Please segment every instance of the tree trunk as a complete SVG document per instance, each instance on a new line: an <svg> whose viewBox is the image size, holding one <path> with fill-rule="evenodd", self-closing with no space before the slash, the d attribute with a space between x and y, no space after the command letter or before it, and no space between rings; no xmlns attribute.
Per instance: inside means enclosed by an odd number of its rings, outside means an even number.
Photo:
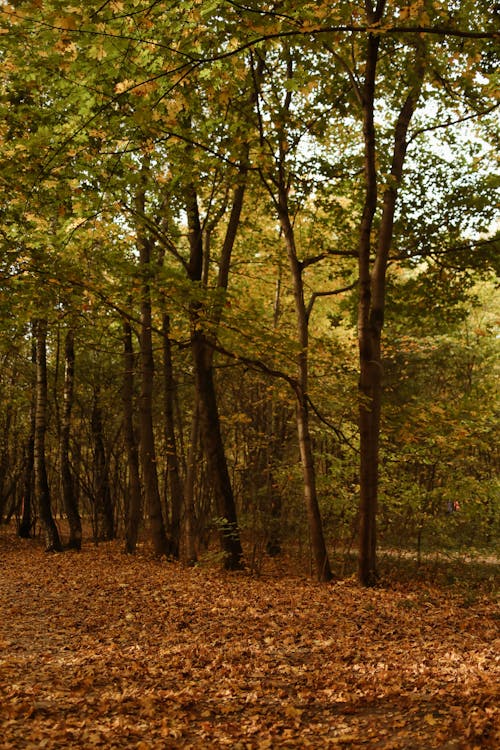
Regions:
<svg viewBox="0 0 500 750"><path fill-rule="evenodd" d="M269 520L268 539L266 545L266 550L269 556L277 556L282 552L281 537L282 497L275 485L274 476L274 467L276 462L281 459L286 443L287 417L282 406L271 398L267 406L266 412L269 416L269 421L266 431L268 435L267 466L266 472L267 496L269 503ZM273 317L273 329L277 330L281 314L282 265L280 260L276 282Z"/></svg>
<svg viewBox="0 0 500 750"><path fill-rule="evenodd" d="M108 464L105 447L102 414L102 408L100 404L100 388L97 384L94 388L94 395L91 421L91 425L94 444L94 498L97 521L96 532L96 538L106 541L114 540L115 532L114 510L111 495Z"/></svg>
<svg viewBox="0 0 500 750"><path fill-rule="evenodd" d="M401 180L407 145L406 136L421 91L425 70L425 45L422 39L416 46L415 66L412 71L408 93L400 111L394 130L393 152L389 186L384 191L382 212L378 234L375 260L370 268L371 237L377 202L376 142L374 118L376 74L380 37L369 35L363 94L363 102L365 157L365 200L360 230L359 265L358 339L360 367L359 392L360 463L360 530L358 576L362 585L371 586L378 581L377 558L377 518L382 385L381 338L384 319L387 264L392 240L397 193Z"/></svg>
<svg viewBox="0 0 500 750"><path fill-rule="evenodd" d="M34 524L33 509L34 481L34 420L35 412L32 406L30 422L31 423L30 432L27 443L24 476L21 517L18 530L18 536L22 538L31 538Z"/></svg>
<svg viewBox="0 0 500 750"><path fill-rule="evenodd" d="M47 374L46 351L47 321L39 318L34 325L36 340L36 380L34 454L35 491L40 519L44 534L46 551L63 551L57 527L52 514L50 492L47 475L45 451L45 438L47 426Z"/></svg>
<svg viewBox="0 0 500 750"><path fill-rule="evenodd" d="M184 486L184 545L185 543L184 556L185 562L189 565L193 565L197 560L195 537L195 503L194 499L195 491L196 465L199 455L200 418L197 398L195 396L192 418L190 440L187 463L187 467Z"/></svg>
<svg viewBox="0 0 500 750"><path fill-rule="evenodd" d="M191 303L191 347L195 376L195 385L200 415L201 437L210 478L213 484L216 500L217 512L219 516L221 547L224 554L224 568L233 570L241 568L243 554L237 521L236 507L227 464L221 430L213 372L213 350L211 340L205 332L206 328L212 329L212 335L218 324L222 310L221 304L217 305L213 317L208 320L208 313L199 302ZM198 283L202 280L203 266L203 241L196 194L191 184L186 191L186 207L189 228L190 254L188 273L190 280ZM220 260L218 286L223 290L227 287L230 254L232 249L240 215L243 196L243 190L240 186L236 191L235 198Z"/></svg>
<svg viewBox="0 0 500 750"><path fill-rule="evenodd" d="M243 553L240 540L234 496L229 475L220 425L215 386L213 380L212 349L208 347L202 333L194 330L191 342L195 368L196 393L199 400L201 435L208 468L215 494L222 548L224 555L224 567L229 570L241 569Z"/></svg>
<svg viewBox="0 0 500 750"><path fill-rule="evenodd" d="M18 534L22 538L31 538L34 526L34 503L33 503L35 492L34 469L35 416L36 402L36 336L34 328L32 326L31 349L31 358L34 374L31 403L30 401L30 430L26 447L26 452L23 487L22 510Z"/></svg>
<svg viewBox="0 0 500 750"><path fill-rule="evenodd" d="M321 581L331 581L332 574L325 541L317 493L315 469L309 425L308 376L309 313L304 299L303 265L298 259L293 225L291 220L288 197L291 179L291 174L287 167L287 137L285 131L285 123L289 120L292 101L292 86L285 93L277 126L278 152L276 177L272 182L263 181L271 196L276 208L287 251L289 267L292 279L297 332L300 351L297 359L298 375L294 389L296 398L296 423L303 480L303 494L317 578ZM293 58L285 44L284 51L288 81L293 81ZM279 311L279 302L275 304L275 321Z"/></svg>
<svg viewBox="0 0 500 750"><path fill-rule="evenodd" d="M0 461L0 524L2 521L4 510L8 499L11 494L16 495L15 491L16 481L10 482L10 487L8 486L7 481L10 469L10 463L9 449L13 410L12 402L5 405L5 420L3 432L1 440ZM17 380L15 373L13 373L10 382L12 388Z"/></svg>
<svg viewBox="0 0 500 750"><path fill-rule="evenodd" d="M282 498L275 479L275 467L282 458L287 441L287 416L281 404L275 403L272 399L268 402L269 424L266 431L268 435L268 441L266 461L266 489L267 505L266 509L269 519L269 524L267 534L266 551L269 556L276 556L281 554L282 550L281 538L282 534Z"/></svg>
<svg viewBox="0 0 500 750"><path fill-rule="evenodd" d="M80 550L82 541L82 528L73 478L71 469L69 451L70 447L71 417L73 404L74 384L74 364L75 360L74 347L74 336L73 329L68 329L65 340L65 362L64 383L63 410L61 426L60 447L61 476L63 500L69 526L69 534L68 547L73 549Z"/></svg>
<svg viewBox="0 0 500 750"><path fill-rule="evenodd" d="M360 357L360 371L359 388L360 392L359 415L360 443L360 519L359 542L359 580L365 586L372 586L378 581L377 558L377 531L376 526L378 498L378 474L381 401L381 369L380 358L373 352L373 359L369 360L366 356ZM359 342L365 352L369 345L372 351L374 342L367 336L360 337Z"/></svg>
<svg viewBox="0 0 500 750"><path fill-rule="evenodd" d="M156 450L153 420L153 398L154 364L151 329L151 305L149 299L149 286L145 283L141 308L141 330L140 343L141 365L141 389L139 402L140 454L144 486L145 503L153 547L156 555L161 556L169 553L169 547L166 532L159 489Z"/></svg>
<svg viewBox="0 0 500 750"><path fill-rule="evenodd" d="M170 493L170 503L171 513L170 524L171 552L172 556L178 559L179 555L181 528L181 516L183 505L183 491L181 479L174 423L174 407L175 385L173 374L172 358L170 336L170 319L166 313L163 317L163 353L164 375L164 400L165 422L165 436L167 459L167 472L168 486Z"/></svg>
<svg viewBox="0 0 500 750"><path fill-rule="evenodd" d="M296 393L296 420L299 448L303 475L304 497L312 548L318 580L326 582L333 579L323 531L323 527L317 494L315 469L309 425L308 392L308 316L304 298L302 267L297 258L294 233L290 219L285 186L282 181L279 194L279 217L287 248L294 289L294 297L297 327L300 349L298 357L298 383Z"/></svg>
<svg viewBox="0 0 500 750"><path fill-rule="evenodd" d="M138 246L140 259L141 281L141 323L140 346L141 368L141 389L139 401L140 455L144 487L145 504L154 551L157 556L168 555L171 551L166 531L159 488L153 414L154 373L155 369L152 338L152 311L150 285L150 276L152 272L151 254L153 244L144 227L138 226ZM136 208L139 216L145 216L146 187L142 184L136 196ZM147 176L147 166L142 171L143 181Z"/></svg>
<svg viewBox="0 0 500 750"><path fill-rule="evenodd" d="M372 227L377 205L376 140L374 112L376 71L380 38L370 34L367 43L367 55L363 96L363 118L365 197L360 229L358 269L359 282L358 323L358 341L360 368L359 387L360 469L360 506L359 561L358 573L360 582L366 586L374 585L378 578L376 555L376 523L378 488L378 453L380 414L380 358L377 354L377 334L370 316L372 298L370 260Z"/></svg>
<svg viewBox="0 0 500 750"><path fill-rule="evenodd" d="M124 360L124 375L122 392L124 436L127 455L128 471L128 490L126 510L125 549L126 553L134 553L136 548L142 515L142 497L140 477L138 448L134 426L133 414L134 392L134 377L135 363L132 340L132 329L128 320L124 320L123 324Z"/></svg>

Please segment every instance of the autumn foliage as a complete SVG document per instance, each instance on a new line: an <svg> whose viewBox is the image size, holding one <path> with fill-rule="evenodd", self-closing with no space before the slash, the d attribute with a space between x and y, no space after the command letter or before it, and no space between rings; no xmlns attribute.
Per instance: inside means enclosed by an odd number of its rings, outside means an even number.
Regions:
<svg viewBox="0 0 500 750"><path fill-rule="evenodd" d="M392 574L377 589L363 590L351 579L321 585L288 572L283 561L267 561L259 578L246 572L229 573L207 566L189 568L154 560L144 549L131 559L113 542L96 546L85 543L81 553L45 554L39 540L20 540L3 530L0 537L0 747L4 750L27 748L248 748L308 747L381 748L496 748L500 739L498 721L499 633L489 583L483 589L435 585L425 580L406 582Z"/></svg>

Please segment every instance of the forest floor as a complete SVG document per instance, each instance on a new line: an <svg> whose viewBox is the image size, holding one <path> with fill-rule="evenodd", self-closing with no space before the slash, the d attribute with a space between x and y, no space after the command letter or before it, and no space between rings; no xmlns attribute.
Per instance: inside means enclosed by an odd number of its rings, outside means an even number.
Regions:
<svg viewBox="0 0 500 750"><path fill-rule="evenodd" d="M391 572L378 588L363 591L352 577L323 586L291 572L283 561L266 561L259 577L246 573L226 573L209 566L189 568L154 560L145 550L130 558L124 555L119 544L85 545L81 553L45 554L39 540L20 540L4 528L0 533L0 749L33 748L135 748L139 750L175 748L340 748L450 750L500 747L500 639L498 615L493 595L495 567L491 566L481 581L469 579L464 566L459 585Z"/></svg>

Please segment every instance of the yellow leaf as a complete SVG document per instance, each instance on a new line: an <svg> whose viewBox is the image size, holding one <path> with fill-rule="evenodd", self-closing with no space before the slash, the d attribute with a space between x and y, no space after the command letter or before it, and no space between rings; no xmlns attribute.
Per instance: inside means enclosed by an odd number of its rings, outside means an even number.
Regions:
<svg viewBox="0 0 500 750"><path fill-rule="evenodd" d="M131 88L135 85L135 81L131 79L125 79L125 80L118 82L115 86L115 93L119 94L124 92Z"/></svg>

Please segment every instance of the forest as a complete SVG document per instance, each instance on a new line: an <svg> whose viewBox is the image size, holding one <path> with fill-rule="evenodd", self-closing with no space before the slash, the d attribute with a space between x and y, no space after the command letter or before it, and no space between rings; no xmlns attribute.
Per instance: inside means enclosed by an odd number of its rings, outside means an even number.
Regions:
<svg viewBox="0 0 500 750"><path fill-rule="evenodd" d="M55 0L0 0L0 541L4 742L0 747L299 747L468 748L496 746L494 589L500 527L498 399L500 336L498 114L499 7L489 0L368 0L361 2L290 0L93 0L71 4ZM28 665L38 661L38 688ZM331 703L343 721L332 726ZM333 659L331 681L325 673L326 658Z"/></svg>
<svg viewBox="0 0 500 750"><path fill-rule="evenodd" d="M293 551L318 580L329 581L357 554L359 580L368 587L378 581L377 547L417 551L491 549L498 531L498 201L497 9L487 2L319 3L146 2L136 1L76 4L32 1L1 5L1 380L0 518L15 523L21 538L42 532L48 550L80 547L84 533L96 542L121 538L128 553L148 543L158 555L190 563L211 554L228 569L261 565L265 556Z"/></svg>

